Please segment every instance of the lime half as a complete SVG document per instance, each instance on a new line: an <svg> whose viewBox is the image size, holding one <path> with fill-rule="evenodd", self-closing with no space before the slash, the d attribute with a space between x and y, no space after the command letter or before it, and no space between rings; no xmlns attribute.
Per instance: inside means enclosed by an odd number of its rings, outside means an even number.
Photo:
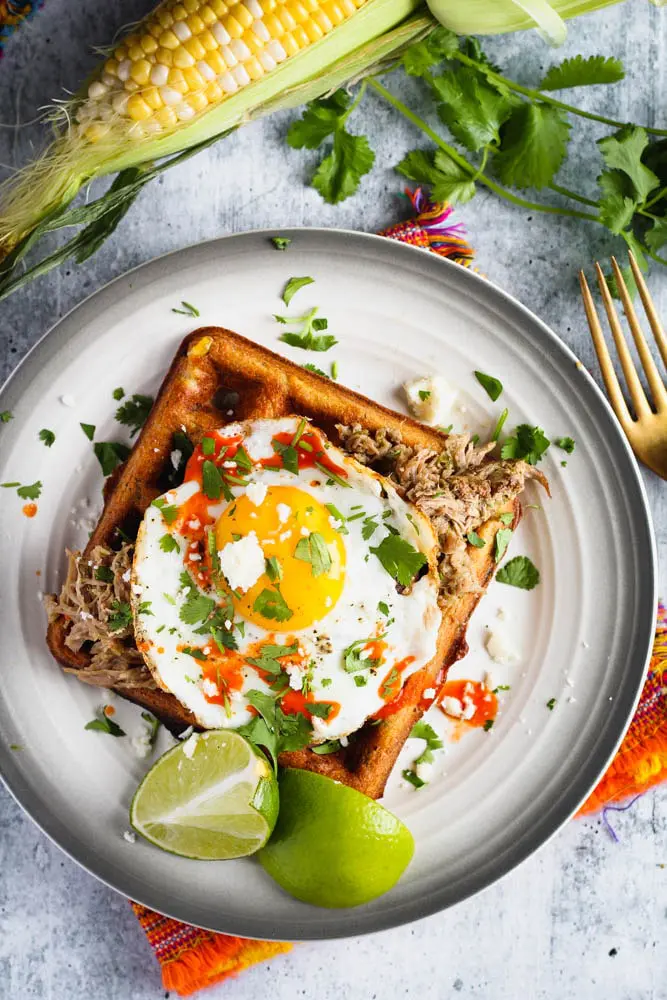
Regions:
<svg viewBox="0 0 667 1000"><path fill-rule="evenodd" d="M188 740L164 754L149 771L137 789L130 808L130 820L133 827L143 837L164 850L193 859L216 860L236 858L252 854L266 843L274 827L278 811L278 785L266 758L239 734L228 730L216 730L191 736Z"/></svg>
<svg viewBox="0 0 667 1000"><path fill-rule="evenodd" d="M357 906L380 896L394 886L413 857L414 843L411 833L400 820L375 801L349 787L317 774L301 770L289 769L282 772L280 779L280 814L272 837L258 855L259 862L283 889L298 899L321 907L336 908Z"/></svg>

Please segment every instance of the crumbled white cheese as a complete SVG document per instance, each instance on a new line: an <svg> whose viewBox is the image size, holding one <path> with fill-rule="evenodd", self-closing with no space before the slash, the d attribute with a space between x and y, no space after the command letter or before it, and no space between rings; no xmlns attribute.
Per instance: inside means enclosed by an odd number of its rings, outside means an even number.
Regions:
<svg viewBox="0 0 667 1000"><path fill-rule="evenodd" d="M426 688L423 693L423 698L427 699L431 699L435 698L436 694L435 688Z"/></svg>
<svg viewBox="0 0 667 1000"><path fill-rule="evenodd" d="M193 734L194 730L193 726L191 725L184 730L180 735L179 733L178 739L182 741L187 739Z"/></svg>
<svg viewBox="0 0 667 1000"><path fill-rule="evenodd" d="M495 680L491 672L487 671L484 678L484 686L489 690L493 691L497 685L495 684Z"/></svg>
<svg viewBox="0 0 667 1000"><path fill-rule="evenodd" d="M449 696L444 696L441 702L441 706L445 713L455 718L461 718L464 710L461 702L459 699Z"/></svg>
<svg viewBox="0 0 667 1000"><path fill-rule="evenodd" d="M224 467L222 468L227 468L231 469L236 467L236 462L229 460L227 461L223 461L222 465Z"/></svg>
<svg viewBox="0 0 667 1000"><path fill-rule="evenodd" d="M230 619L226 619L224 623L225 628L229 631L232 627L232 622Z"/></svg>
<svg viewBox="0 0 667 1000"><path fill-rule="evenodd" d="M473 718L476 712L476 707L473 701L468 695L464 694L463 703L463 711L461 717L464 721L468 721Z"/></svg>
<svg viewBox="0 0 667 1000"><path fill-rule="evenodd" d="M276 504L276 510L280 522L285 523L289 517L291 513L291 509L289 505L281 503Z"/></svg>
<svg viewBox="0 0 667 1000"><path fill-rule="evenodd" d="M131 745L136 755L140 758L144 758L148 756L152 749L151 738L151 731L146 726L142 726L131 739Z"/></svg>
<svg viewBox="0 0 667 1000"><path fill-rule="evenodd" d="M284 541L290 538L292 534L292 530L287 530L279 535L279 539L280 541Z"/></svg>
<svg viewBox="0 0 667 1000"><path fill-rule="evenodd" d="M449 423L448 419L455 395L454 391L441 376L430 376L416 379L405 383L403 387L406 395L410 411L417 419L432 425Z"/></svg>
<svg viewBox="0 0 667 1000"><path fill-rule="evenodd" d="M259 507L264 501L266 497L268 487L264 483L254 482L249 482L246 488L246 495L252 504Z"/></svg>
<svg viewBox="0 0 667 1000"><path fill-rule="evenodd" d="M302 526L300 530L300 534L304 537L308 537L310 534L310 532L308 528L304 526Z"/></svg>
<svg viewBox="0 0 667 1000"><path fill-rule="evenodd" d="M343 735L344 736L341 736L339 741L341 746L345 748L346 747L348 746L349 742L348 737Z"/></svg>
<svg viewBox="0 0 667 1000"><path fill-rule="evenodd" d="M302 676L300 668L296 665L287 664L285 667L285 671L289 678L289 684L292 689L300 692L302 684Z"/></svg>
<svg viewBox="0 0 667 1000"><path fill-rule="evenodd" d="M140 595L142 592L142 588L139 584L135 583L132 583L131 588L132 593L135 595Z"/></svg>
<svg viewBox="0 0 667 1000"><path fill-rule="evenodd" d="M133 844L136 842L136 835L133 831L125 830L123 834L123 837L126 842Z"/></svg>
<svg viewBox="0 0 667 1000"><path fill-rule="evenodd" d="M209 697L217 697L219 694L219 690L216 684L208 678L204 678L202 682L202 689L205 695Z"/></svg>
<svg viewBox="0 0 667 1000"><path fill-rule="evenodd" d="M197 553L190 553L189 557L191 562L192 561L196 562L201 560L201 554Z"/></svg>
<svg viewBox="0 0 667 1000"><path fill-rule="evenodd" d="M183 745L183 753L188 759L192 759L196 749L196 746L199 740L199 734L193 732L192 734Z"/></svg>
<svg viewBox="0 0 667 1000"><path fill-rule="evenodd" d="M191 518L187 523L188 527L194 530L198 530L201 526L198 518Z"/></svg>
<svg viewBox="0 0 667 1000"><path fill-rule="evenodd" d="M263 574L265 569L265 557L255 532L251 532L237 541L227 543L219 552L221 570L232 590L249 590Z"/></svg>
<svg viewBox="0 0 667 1000"><path fill-rule="evenodd" d="M418 778L427 784L433 776L434 764L431 762L422 761L416 765L415 772Z"/></svg>
<svg viewBox="0 0 667 1000"><path fill-rule="evenodd" d="M500 664L508 664L515 663L519 657L518 653L504 632L499 630L495 631L490 631L486 637L485 644L486 650L491 659Z"/></svg>
<svg viewBox="0 0 667 1000"><path fill-rule="evenodd" d="M71 394L65 393L59 397L61 404L67 407L72 408L76 406L76 400Z"/></svg>
<svg viewBox="0 0 667 1000"><path fill-rule="evenodd" d="M170 456L171 463L174 469L178 469L182 458L182 453L179 449L175 449L171 451Z"/></svg>

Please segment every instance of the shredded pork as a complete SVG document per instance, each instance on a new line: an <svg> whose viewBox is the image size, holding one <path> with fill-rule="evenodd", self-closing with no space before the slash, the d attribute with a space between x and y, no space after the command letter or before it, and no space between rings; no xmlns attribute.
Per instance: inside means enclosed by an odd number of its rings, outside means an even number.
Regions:
<svg viewBox="0 0 667 1000"><path fill-rule="evenodd" d="M353 427L338 426L343 449L363 464L380 471L394 482L400 495L417 506L433 523L440 545L441 604L445 606L458 594L478 591L479 584L471 563L465 535L476 530L523 490L527 480L536 479L548 490L544 475L522 460L488 460L495 443L476 445L467 434L450 434L441 453L425 449L417 450L403 443L400 434L383 429L371 434L357 424ZM119 608L129 604L133 546L127 542L117 551L97 546L87 559L80 552L68 552L69 563L67 577L59 596L50 595L45 599L50 620L64 615L71 623L65 642L69 649L89 652L90 664L82 669L66 668L85 682L111 688L157 686L136 647L130 615L122 628L117 628ZM98 579L100 566L111 570L111 580Z"/></svg>

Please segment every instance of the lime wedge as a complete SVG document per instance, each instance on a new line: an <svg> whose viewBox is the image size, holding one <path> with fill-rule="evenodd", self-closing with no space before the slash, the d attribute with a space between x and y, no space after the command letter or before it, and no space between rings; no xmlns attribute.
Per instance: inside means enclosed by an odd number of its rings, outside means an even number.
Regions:
<svg viewBox="0 0 667 1000"><path fill-rule="evenodd" d="M279 782L280 794L280 815L271 839L257 857L266 871L286 891L298 899L321 907L336 908L357 906L380 896L394 886L413 857L414 843L411 833L400 820L378 803L354 789L312 772L290 769L282 772Z"/></svg>
<svg viewBox="0 0 667 1000"><path fill-rule="evenodd" d="M165 753L148 772L135 793L130 810L130 823L139 834L162 849L191 859L216 860L236 858L252 854L265 844L273 830L278 812L278 785L266 758L239 734L228 730L214 730L194 736Z"/></svg>

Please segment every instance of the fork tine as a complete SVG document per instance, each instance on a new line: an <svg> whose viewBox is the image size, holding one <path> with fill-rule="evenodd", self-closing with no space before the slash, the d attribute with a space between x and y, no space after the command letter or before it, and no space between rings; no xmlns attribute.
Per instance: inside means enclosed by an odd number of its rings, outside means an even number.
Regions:
<svg viewBox="0 0 667 1000"><path fill-rule="evenodd" d="M667 338L655 308L643 276L639 268L633 253L629 250L629 258L631 267L639 292L647 316L664 364L667 366Z"/></svg>
<svg viewBox="0 0 667 1000"><path fill-rule="evenodd" d="M596 262L595 267L599 285L605 309L630 395L638 418L649 416L651 411L639 378L620 324L606 280L599 263Z"/></svg>
<svg viewBox="0 0 667 1000"><path fill-rule="evenodd" d="M631 300L623 277L615 257L611 256L612 267L628 322L650 387L654 402L657 410L664 409L667 404L667 392L642 332L637 315Z"/></svg>
<svg viewBox="0 0 667 1000"><path fill-rule="evenodd" d="M631 424L631 419L627 407L604 337L602 329L595 306L584 272L580 271L579 276L584 306L591 334L598 359L603 379L612 405L620 422L626 431Z"/></svg>

